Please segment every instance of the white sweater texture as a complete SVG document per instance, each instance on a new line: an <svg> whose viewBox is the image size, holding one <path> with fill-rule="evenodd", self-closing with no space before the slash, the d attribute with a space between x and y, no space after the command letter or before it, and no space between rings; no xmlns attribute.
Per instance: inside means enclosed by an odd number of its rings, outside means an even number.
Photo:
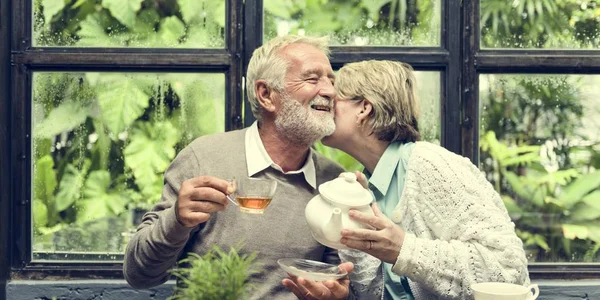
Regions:
<svg viewBox="0 0 600 300"><path fill-rule="evenodd" d="M398 257L392 269L395 274L408 277L410 287L415 299L472 299L471 284L479 282L505 282L523 285L529 284L527 261L521 240L516 236L514 226L499 195L475 165L469 159L455 154L439 146L425 142L417 142L409 160L401 198L390 219L407 232ZM380 260L360 251L340 250L340 259L355 262L355 271L350 275L354 297L361 299L382 299L383 280Z"/></svg>

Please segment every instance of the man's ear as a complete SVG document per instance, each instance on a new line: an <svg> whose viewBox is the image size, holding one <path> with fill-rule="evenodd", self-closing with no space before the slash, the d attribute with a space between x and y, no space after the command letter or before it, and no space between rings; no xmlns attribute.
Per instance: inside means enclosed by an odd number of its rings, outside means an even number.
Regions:
<svg viewBox="0 0 600 300"><path fill-rule="evenodd" d="M266 111L270 112L274 112L276 108L273 99L274 91L269 86L265 80L257 80L255 84L255 91L257 99L259 103L264 109Z"/></svg>

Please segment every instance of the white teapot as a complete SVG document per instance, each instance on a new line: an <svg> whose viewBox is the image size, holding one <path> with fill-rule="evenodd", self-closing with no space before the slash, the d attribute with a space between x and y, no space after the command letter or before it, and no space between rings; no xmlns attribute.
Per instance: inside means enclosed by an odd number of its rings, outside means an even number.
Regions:
<svg viewBox="0 0 600 300"><path fill-rule="evenodd" d="M331 248L340 249L350 249L340 242L342 229L347 228L369 228L368 226L350 219L348 212L351 209L355 209L369 215L374 215L370 205L373 199L371 193L358 182L355 174L350 172L345 172L335 179L321 184L318 188L320 194L312 198L307 205L305 209L305 217L314 237L318 242Z"/></svg>

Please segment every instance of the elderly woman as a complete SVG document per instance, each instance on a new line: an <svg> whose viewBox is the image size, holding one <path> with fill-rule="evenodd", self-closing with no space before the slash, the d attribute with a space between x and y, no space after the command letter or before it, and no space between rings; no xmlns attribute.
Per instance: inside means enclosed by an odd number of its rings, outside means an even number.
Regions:
<svg viewBox="0 0 600 300"><path fill-rule="evenodd" d="M500 197L476 167L467 159L434 144L421 141L418 127L419 109L415 86L416 82L413 69L405 63L390 61L365 61L345 65L338 73L335 85L338 93L335 105L336 132L322 140L324 144L345 151L363 164L370 188L376 200L373 206L375 216L368 216L357 211L350 211L353 219L372 226L375 230L359 229L343 229L341 242L354 250L340 251L341 260L354 262L355 270L350 276L353 293L360 299L391 299L472 298L471 283L490 281L529 284L527 262L521 241L515 234L514 227Z"/></svg>

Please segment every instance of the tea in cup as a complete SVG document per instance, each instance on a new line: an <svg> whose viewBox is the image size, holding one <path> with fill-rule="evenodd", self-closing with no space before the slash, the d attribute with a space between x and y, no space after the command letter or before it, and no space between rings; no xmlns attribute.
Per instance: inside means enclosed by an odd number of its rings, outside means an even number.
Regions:
<svg viewBox="0 0 600 300"><path fill-rule="evenodd" d="M257 214L263 214L265 209L271 202L277 186L277 181L272 179L245 177L244 178L231 180L235 190L232 195L239 207L241 212Z"/></svg>
<svg viewBox="0 0 600 300"><path fill-rule="evenodd" d="M536 299L539 295L539 289L537 284L532 284L526 287L519 285L507 283L493 282L485 282L471 285L474 297L475 300L531 300Z"/></svg>

